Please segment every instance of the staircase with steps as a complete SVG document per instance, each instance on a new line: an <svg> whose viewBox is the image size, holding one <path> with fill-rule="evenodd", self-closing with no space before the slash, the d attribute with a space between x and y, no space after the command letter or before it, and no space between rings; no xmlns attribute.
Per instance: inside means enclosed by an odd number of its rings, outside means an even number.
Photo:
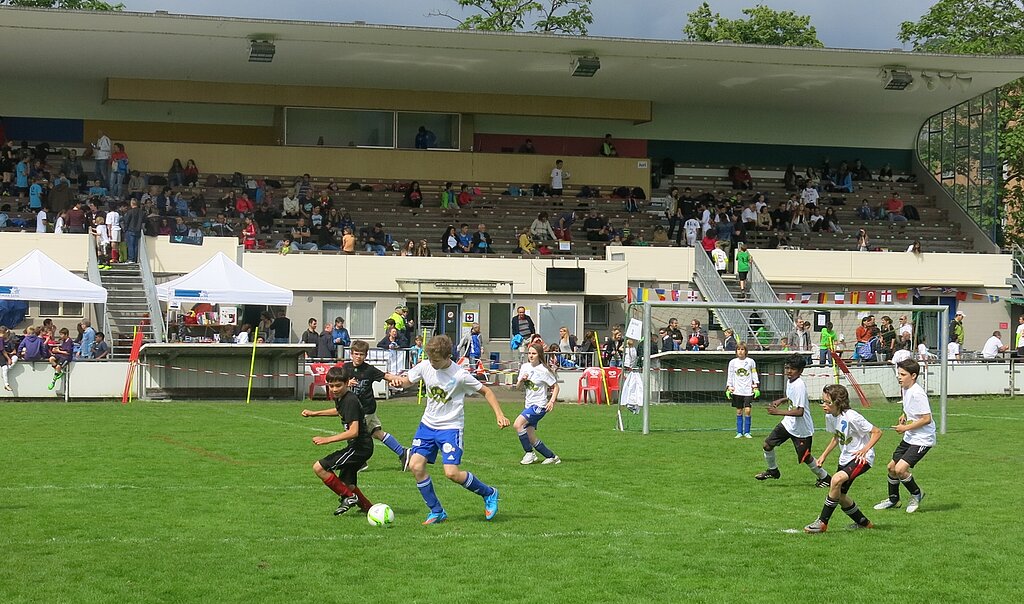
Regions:
<svg viewBox="0 0 1024 604"><path fill-rule="evenodd" d="M106 307L106 324L111 333L107 335L107 340L111 347L111 358L123 360L129 357L135 328L142 329L146 343L156 341L151 313L151 308L147 297L144 279L138 263L122 263L113 265L110 269L99 271L100 284L107 290L108 296Z"/></svg>

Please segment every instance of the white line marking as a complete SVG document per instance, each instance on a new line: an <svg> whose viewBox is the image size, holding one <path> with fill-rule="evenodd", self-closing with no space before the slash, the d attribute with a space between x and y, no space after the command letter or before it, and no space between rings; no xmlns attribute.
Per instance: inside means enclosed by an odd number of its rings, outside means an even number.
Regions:
<svg viewBox="0 0 1024 604"><path fill-rule="evenodd" d="M994 416L984 415L980 415L961 413L948 413L947 416L961 417L965 417L985 419L1003 420L1020 421L1024 421L1024 418L1018 417Z"/></svg>

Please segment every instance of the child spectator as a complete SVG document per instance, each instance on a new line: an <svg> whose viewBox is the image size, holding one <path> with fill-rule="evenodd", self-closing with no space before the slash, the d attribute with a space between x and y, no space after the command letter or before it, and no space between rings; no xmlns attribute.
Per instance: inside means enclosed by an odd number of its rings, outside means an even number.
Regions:
<svg viewBox="0 0 1024 604"><path fill-rule="evenodd" d="M105 334L102 332L96 332L95 340L92 346L92 359L96 360L108 358L110 350L109 345L105 340Z"/></svg>
<svg viewBox="0 0 1024 604"><path fill-rule="evenodd" d="M70 337L68 328L61 328L59 332L59 340L51 349L51 355L49 358L49 362L54 370L54 375L48 387L50 391L55 387L56 381L64 376L64 370L73 357L74 346L74 342Z"/></svg>
<svg viewBox="0 0 1024 604"><path fill-rule="evenodd" d="M32 362L46 360L49 355L42 334L42 327L27 327L25 338L23 337L18 347L18 357L27 362Z"/></svg>
<svg viewBox="0 0 1024 604"><path fill-rule="evenodd" d="M0 371L1 372L5 390L12 391L8 377L9 368L13 367L18 360L17 351L17 346L14 340L14 335L10 332L6 326L0 325Z"/></svg>
<svg viewBox="0 0 1024 604"><path fill-rule="evenodd" d="M457 201L458 207L463 208L469 206L472 202L472 197L466 184L461 184L460 192L457 197Z"/></svg>

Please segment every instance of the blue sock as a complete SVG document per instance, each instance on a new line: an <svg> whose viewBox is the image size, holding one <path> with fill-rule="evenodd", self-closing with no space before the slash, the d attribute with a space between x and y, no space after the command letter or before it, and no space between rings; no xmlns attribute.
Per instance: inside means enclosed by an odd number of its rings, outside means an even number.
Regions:
<svg viewBox="0 0 1024 604"><path fill-rule="evenodd" d="M533 447L531 444L526 430L522 430L524 431L518 433L518 437L525 452L528 453L532 451Z"/></svg>
<svg viewBox="0 0 1024 604"><path fill-rule="evenodd" d="M493 493L494 489L477 478L471 473L467 471L467 477L462 486L471 491L483 497L487 497Z"/></svg>
<svg viewBox="0 0 1024 604"><path fill-rule="evenodd" d="M381 442L397 454L400 458L404 456L406 450L393 435L387 432L383 433Z"/></svg>
<svg viewBox="0 0 1024 604"><path fill-rule="evenodd" d="M416 484L428 508L434 513L440 513L444 511L442 506L436 496L434 490L431 478L428 476L426 479Z"/></svg>
<svg viewBox="0 0 1024 604"><path fill-rule="evenodd" d="M751 416L745 416L744 419L744 434L748 434L750 433L751 423Z"/></svg>
<svg viewBox="0 0 1024 604"><path fill-rule="evenodd" d="M556 456L542 441L538 440L534 447L536 450L538 452L546 458L552 458Z"/></svg>
<svg viewBox="0 0 1024 604"><path fill-rule="evenodd" d="M743 416L737 414L736 419L736 431L739 435L743 433Z"/></svg>

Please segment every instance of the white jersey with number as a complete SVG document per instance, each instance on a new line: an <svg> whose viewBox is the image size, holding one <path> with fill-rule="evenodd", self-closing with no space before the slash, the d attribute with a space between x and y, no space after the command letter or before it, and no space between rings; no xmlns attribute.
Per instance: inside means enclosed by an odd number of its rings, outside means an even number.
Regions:
<svg viewBox="0 0 1024 604"><path fill-rule="evenodd" d="M919 384L916 383L909 388L903 391L902 404L907 423L913 423L925 415L931 415L931 409L927 394ZM920 446L934 446L936 442L936 429L933 417L929 423L919 428L903 432L903 440L909 444Z"/></svg>
<svg viewBox="0 0 1024 604"><path fill-rule="evenodd" d="M427 402L421 421L427 427L438 430L451 429L462 429L464 425L464 399L466 395L479 391L483 385L463 368L455 363L450 363L448 367L439 370L433 368L429 361L422 361L409 370L407 377L413 383L423 382Z"/></svg>
<svg viewBox="0 0 1024 604"><path fill-rule="evenodd" d="M535 407L541 410L545 408L549 399L549 390L557 381L554 375L543 363L535 366L529 363L524 363L520 369L517 381L525 379L523 383L525 391L525 408Z"/></svg>
<svg viewBox="0 0 1024 604"><path fill-rule="evenodd" d="M752 358L748 357L743 359L735 358L730 361L728 367L727 388L731 387L734 395L747 396L753 396L753 390L759 386L759 380L757 372L756 363Z"/></svg>
<svg viewBox="0 0 1024 604"><path fill-rule="evenodd" d="M784 416L781 423L790 434L797 437L809 437L814 435L814 425L805 383L800 377L787 383L786 390L786 395L790 402L789 409L803 408L803 416Z"/></svg>
<svg viewBox="0 0 1024 604"><path fill-rule="evenodd" d="M837 439L840 450L839 466L843 466L854 460L854 454L862 449L870 442L873 425L856 411L849 409L836 416L826 413L825 422L825 429ZM866 456L867 463L873 466L875 456L874 449L870 448Z"/></svg>

